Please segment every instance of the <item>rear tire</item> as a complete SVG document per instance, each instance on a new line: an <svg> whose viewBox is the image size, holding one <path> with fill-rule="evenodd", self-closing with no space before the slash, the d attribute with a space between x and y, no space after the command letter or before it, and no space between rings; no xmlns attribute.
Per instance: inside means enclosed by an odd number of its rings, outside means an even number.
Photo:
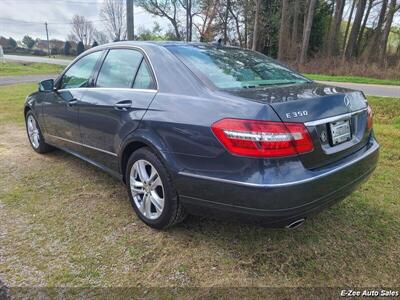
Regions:
<svg viewBox="0 0 400 300"><path fill-rule="evenodd" d="M28 111L25 117L26 129L29 141L34 151L38 153L43 154L51 151L55 149L54 148L46 143L42 134L39 124L37 120L31 111Z"/></svg>
<svg viewBox="0 0 400 300"><path fill-rule="evenodd" d="M170 176L166 168L158 157L149 148L145 147L137 150L129 157L125 175L129 199L136 213L141 220L149 226L156 229L164 229L172 226L184 220L186 216L184 209L179 200L178 195L174 187Z"/></svg>

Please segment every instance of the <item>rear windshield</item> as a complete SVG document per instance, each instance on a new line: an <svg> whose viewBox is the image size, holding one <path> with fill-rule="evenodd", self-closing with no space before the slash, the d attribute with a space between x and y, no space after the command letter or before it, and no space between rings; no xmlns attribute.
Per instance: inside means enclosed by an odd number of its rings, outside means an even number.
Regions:
<svg viewBox="0 0 400 300"><path fill-rule="evenodd" d="M211 83L221 89L246 88L253 88L267 86L290 84L309 82L309 80L281 65L269 58L257 52L243 49L226 47L220 47L209 45L175 45L166 47L192 70L195 74Z"/></svg>

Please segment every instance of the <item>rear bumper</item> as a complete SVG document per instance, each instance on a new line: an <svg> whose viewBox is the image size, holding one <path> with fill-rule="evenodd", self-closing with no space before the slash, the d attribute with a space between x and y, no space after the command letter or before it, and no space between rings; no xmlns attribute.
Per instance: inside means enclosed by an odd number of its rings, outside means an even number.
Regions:
<svg viewBox="0 0 400 300"><path fill-rule="evenodd" d="M348 195L362 182L366 180L376 167L379 154L379 145L373 137L364 148L335 164L316 170L299 170L297 180L277 182L273 180L266 182L257 183L228 180L224 178L205 176L201 174L197 174L182 172L176 177L176 183L182 202L189 212L195 213L219 215L223 213L253 220L258 218L267 223L284 223L313 214L334 203L343 199Z"/></svg>

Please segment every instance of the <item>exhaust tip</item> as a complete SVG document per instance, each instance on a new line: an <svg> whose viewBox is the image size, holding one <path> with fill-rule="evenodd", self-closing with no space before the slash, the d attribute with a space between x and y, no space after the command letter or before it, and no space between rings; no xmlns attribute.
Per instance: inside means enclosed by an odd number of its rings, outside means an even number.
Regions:
<svg viewBox="0 0 400 300"><path fill-rule="evenodd" d="M293 222L286 226L285 227L285 228L290 229L295 229L303 225L305 221L305 220L306 219L303 218L299 219Z"/></svg>

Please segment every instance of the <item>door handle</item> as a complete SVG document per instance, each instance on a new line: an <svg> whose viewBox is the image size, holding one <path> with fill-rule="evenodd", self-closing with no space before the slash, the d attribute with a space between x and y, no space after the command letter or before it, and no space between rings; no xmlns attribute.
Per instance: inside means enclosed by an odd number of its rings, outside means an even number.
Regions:
<svg viewBox="0 0 400 300"><path fill-rule="evenodd" d="M67 102L68 107L69 106L72 106L78 103L78 100L74 98L70 100Z"/></svg>
<svg viewBox="0 0 400 300"><path fill-rule="evenodd" d="M130 100L125 100L117 102L114 106L116 110L126 111L132 107L132 101Z"/></svg>

